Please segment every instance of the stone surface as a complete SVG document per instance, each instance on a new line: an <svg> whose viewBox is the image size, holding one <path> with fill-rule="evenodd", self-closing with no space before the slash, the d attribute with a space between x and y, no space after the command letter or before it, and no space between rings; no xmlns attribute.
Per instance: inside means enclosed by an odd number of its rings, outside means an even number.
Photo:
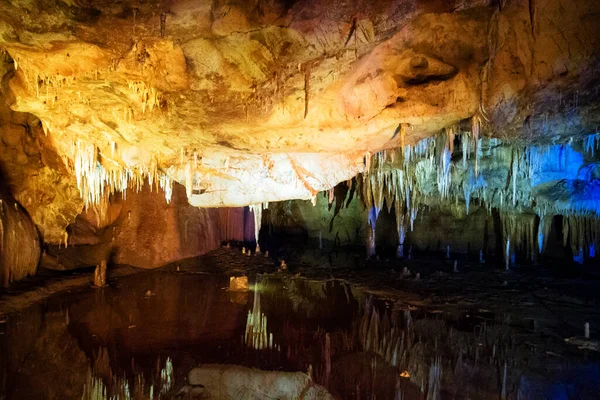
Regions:
<svg viewBox="0 0 600 400"><path fill-rule="evenodd" d="M50 142L70 170L81 160L99 161L101 168L78 177L84 198L101 190L89 184L105 172L120 177L129 171L138 176L168 177L185 185L190 204L198 206L236 206L296 198L309 199L364 170L364 155L412 143L475 115L483 121L482 133L515 138L547 137L588 133L598 125L597 78L600 29L594 18L600 11L598 2L557 0L457 1L450 2L413 0L341 2L332 0L290 2L131 2L111 3L38 1L0 4L0 44L14 61L14 75L5 80L11 90L11 109L35 114L42 122ZM15 156L15 163L24 162L23 154Z"/></svg>
<svg viewBox="0 0 600 400"><path fill-rule="evenodd" d="M188 382L193 387L202 388L196 392L202 397L206 397L222 399L255 399L257 391L267 397L285 399L300 399L304 400L313 399L334 399L324 387L312 382L311 378L305 373L297 372L265 371L234 365L206 364L191 370L188 375Z"/></svg>

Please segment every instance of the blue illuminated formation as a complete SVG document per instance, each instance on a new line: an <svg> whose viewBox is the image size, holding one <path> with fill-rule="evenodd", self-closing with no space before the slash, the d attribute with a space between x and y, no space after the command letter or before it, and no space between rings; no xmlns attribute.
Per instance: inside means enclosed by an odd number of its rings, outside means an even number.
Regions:
<svg viewBox="0 0 600 400"><path fill-rule="evenodd" d="M565 227L572 233L567 237L576 261L581 263L587 258L592 258L600 241L596 228L600 211L600 132L577 138L554 139L551 143L527 144L505 141L495 138L477 137L471 132L462 132L456 127L445 130L442 134L396 150L384 151L373 157L368 172L362 176L362 198L370 211L368 220L372 227L384 203L390 210L394 204L399 233L408 231L406 227L408 223L412 232L414 224L420 209L445 202L463 206L468 215L473 203L498 212L503 223L504 243L511 237L511 246L519 252L526 248L527 257L533 260L538 252L543 252L552 223L546 219L556 215L564 215ZM460 146L453 146L455 135L459 140ZM514 250L508 256L514 264Z"/></svg>

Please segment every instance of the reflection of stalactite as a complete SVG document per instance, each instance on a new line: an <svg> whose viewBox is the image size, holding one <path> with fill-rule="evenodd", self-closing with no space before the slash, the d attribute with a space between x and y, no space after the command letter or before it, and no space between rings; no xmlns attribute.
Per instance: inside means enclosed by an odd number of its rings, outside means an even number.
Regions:
<svg viewBox="0 0 600 400"><path fill-rule="evenodd" d="M383 357L385 361L394 366L398 366L406 349L410 347L411 339L409 330L400 330L398 326L393 325L390 320L386 311L381 318L376 308L369 301L365 307L365 311L359 323L358 332L358 336L361 347L366 351L371 351ZM410 315L408 313L405 327L410 327Z"/></svg>
<svg viewBox="0 0 600 400"><path fill-rule="evenodd" d="M429 375L428 388L426 400L441 400L441 378L442 372L441 361L440 357L436 357L436 358L430 367Z"/></svg>
<svg viewBox="0 0 600 400"><path fill-rule="evenodd" d="M160 372L160 381L155 396L155 385L151 384L147 385L143 374L137 374L133 380L133 392L131 389L129 380L125 377L114 375L110 367L108 352L105 348L100 348L93 362L93 367L88 370L86 381L83 388L82 400L127 400L134 399L138 400L149 399L149 400L156 399L170 398L169 393L172 389L174 384L174 375L172 362L170 358L166 359L164 367Z"/></svg>
<svg viewBox="0 0 600 400"><path fill-rule="evenodd" d="M256 350L270 349L271 350L276 349L278 352L280 349L279 345L274 344L273 334L268 332L267 327L267 316L261 312L260 299L260 293L257 289L254 293L254 301L252 310L248 312L246 327L244 338L244 343L249 347Z"/></svg>

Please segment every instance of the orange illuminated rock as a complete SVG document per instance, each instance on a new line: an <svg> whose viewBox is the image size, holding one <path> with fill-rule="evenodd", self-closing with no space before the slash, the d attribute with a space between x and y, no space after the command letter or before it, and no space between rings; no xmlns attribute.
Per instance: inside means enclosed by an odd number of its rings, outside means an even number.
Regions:
<svg viewBox="0 0 600 400"><path fill-rule="evenodd" d="M13 110L34 114L42 123L48 146L53 148L88 206L98 203L106 192L136 189L149 178L170 198L173 182L184 184L189 204L200 207L237 206L289 199L309 199L362 171L373 153L414 143L473 116L482 121L482 134L527 138L580 133L598 126L597 76L600 29L594 18L600 11L600 2L551 0L541 5L524 1L441 1L409 0L360 2L360 6L328 0L305 2L162 2L88 2L0 3L0 48L8 53L2 88ZM59 238L59 222L46 223L32 214L54 242ZM77 213L73 203L62 214L71 223ZM27 161L21 152L15 155L14 164L21 165ZM535 115L564 122L550 125Z"/></svg>

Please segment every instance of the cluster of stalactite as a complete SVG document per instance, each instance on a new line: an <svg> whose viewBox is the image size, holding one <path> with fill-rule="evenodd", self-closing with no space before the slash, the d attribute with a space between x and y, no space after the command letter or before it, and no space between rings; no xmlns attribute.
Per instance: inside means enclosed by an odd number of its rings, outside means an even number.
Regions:
<svg viewBox="0 0 600 400"><path fill-rule="evenodd" d="M595 257L596 250L600 244L600 220L596 218L577 216L569 216L563 218L563 225L562 230L564 245L570 247L576 261L581 262L587 257L591 258Z"/></svg>
<svg viewBox="0 0 600 400"><path fill-rule="evenodd" d="M517 252L525 256L534 263L536 261L539 249L538 248L537 229L539 225L537 221L538 219L535 214L515 214L499 213L502 229L503 242L505 246L505 262L509 265L516 262L515 257Z"/></svg>
<svg viewBox="0 0 600 400"><path fill-rule="evenodd" d="M336 213L344 204L347 192L356 190L368 211L367 255L374 255L375 224L380 211L385 207L395 214L399 241L398 255L403 257L406 232L414 230L416 218L424 208L449 203L464 204L467 215L474 200L491 214L494 209L500 212L506 260L513 258L516 251L534 261L546 242L551 224L546 222L548 215L568 215L567 220L581 218L597 221L600 199L590 194L595 187L600 185L592 175L600 139L600 134L589 135L580 140L571 139L559 144L536 144L506 143L497 138L479 137L479 119L475 116L467 127L463 124L447 128L439 136L426 138L416 144L365 156L366 172L345 184L345 190L332 189L327 193L330 203L336 202ZM547 197L536 197L534 188L547 182L558 183L559 188L564 181L581 182L593 186L582 199L575 194L563 201L555 201ZM581 248L591 256L595 255L593 241L586 239L584 244L576 243L572 245L577 251ZM575 143L581 146L581 151L574 150ZM400 132L404 136L405 127L401 127Z"/></svg>
<svg viewBox="0 0 600 400"><path fill-rule="evenodd" d="M397 198L403 199L410 208L410 200L418 199L423 202L450 200L464 202L467 210L472 199L477 199L489 209L494 208L510 210L517 208L533 208L570 214L590 213L597 210L596 204L572 202L555 206L552 201L544 203L532 196L531 188L539 183L539 174L568 173L572 163L568 154L573 153L574 139L558 144L527 145L504 142L499 139L483 137L474 140L472 132L462 130L457 126L444 130L440 136L424 139L415 145L378 153L370 158L370 164L367 173L363 174L364 188L363 198L366 205L374 205L380 208L384 199L389 203ZM600 134L592 134L583 138L581 145L586 156L595 157L600 141ZM508 166L508 175L500 185L493 181L498 166ZM575 172L575 179L590 179L589 173L594 164L590 162L590 166L582 166L582 171ZM493 163L488 170L481 165L483 160ZM455 141L460 142L460 146L454 146Z"/></svg>
<svg viewBox="0 0 600 400"><path fill-rule="evenodd" d="M159 171L157 163L153 162L150 166L140 166L136 168L125 168L109 158L101 154L97 146L79 140L72 146L72 155L77 185L83 199L86 208L92 205L102 205L111 194L120 193L126 198L127 189L132 188L138 193L147 180L151 189L160 187L164 192L166 201L170 202L172 195L173 180L167 175ZM113 165L109 169L104 165L109 163ZM111 147L113 153L115 148L114 143Z"/></svg>

